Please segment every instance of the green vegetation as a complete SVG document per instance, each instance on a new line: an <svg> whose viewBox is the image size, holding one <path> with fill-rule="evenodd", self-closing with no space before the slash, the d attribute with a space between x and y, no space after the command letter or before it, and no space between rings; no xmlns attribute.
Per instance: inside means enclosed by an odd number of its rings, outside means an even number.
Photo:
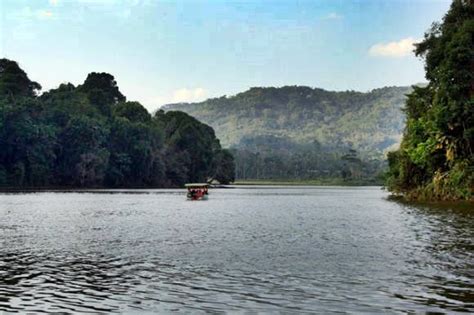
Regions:
<svg viewBox="0 0 474 315"><path fill-rule="evenodd" d="M247 185L251 186L255 185L280 186L278 185L287 186L365 186L380 185L380 181L375 181L371 182L363 180L346 180L339 178L322 178L324 179L301 180L296 179L280 180L276 179L272 180L265 180L261 179L255 180L238 180L233 183L236 185Z"/></svg>
<svg viewBox="0 0 474 315"><path fill-rule="evenodd" d="M449 11L445 16L441 24L435 23L425 35L424 40L416 46L415 55L424 57L426 74L429 84L425 87L415 87L413 92L409 95L405 109L407 120L402 142L399 150L388 155L390 169L387 179L387 186L392 192L401 194L408 199L425 200L474 200L474 156L472 150L474 146L474 2L467 0L454 0Z"/></svg>
<svg viewBox="0 0 474 315"><path fill-rule="evenodd" d="M336 92L301 86L287 86L279 88L271 87L266 88L256 87L231 97L223 97L212 99L199 103L168 104L165 109L181 110L212 126L222 143L227 147L239 145L242 139L252 138L256 136L273 136L301 144L311 143L316 139L322 146L337 147L351 147L357 151L370 153L381 158L384 150L399 142L403 127L404 115L401 109L411 88L405 87L386 87L366 93L352 91Z"/></svg>
<svg viewBox="0 0 474 315"><path fill-rule="evenodd" d="M16 62L0 58L0 187L14 188L81 187L158 187L181 186L186 182L193 181L202 182L214 177L225 184L234 180L234 161L228 150L223 150L212 128L181 112L159 112L152 116L139 102L128 102L121 93L112 75L105 73L90 73L82 85L63 84L56 89L37 95L41 88L38 83L32 82Z"/></svg>
<svg viewBox="0 0 474 315"><path fill-rule="evenodd" d="M306 144L297 144L286 139L272 136L255 136L254 138L243 138L238 147L231 150L235 158L236 178L240 180L266 180L307 182L312 181L329 184L335 181L339 184L349 184L355 182L366 184L379 184L383 182L378 178L385 164L383 160L377 159L363 159L354 149L332 148L324 147L316 141Z"/></svg>
<svg viewBox="0 0 474 315"><path fill-rule="evenodd" d="M364 93L351 91L341 92L333 92L301 86L286 86L279 88L254 88L234 96L211 99L200 103L169 104L164 109L177 109L183 111L212 126L223 143L232 149L236 164L236 178L240 180L294 180L305 181L310 180L326 182L333 180L347 184L351 182L360 182L369 184L382 183L381 174L386 170L385 151L397 146L401 137L404 119L404 115L401 109L411 88L405 87L387 87Z"/></svg>

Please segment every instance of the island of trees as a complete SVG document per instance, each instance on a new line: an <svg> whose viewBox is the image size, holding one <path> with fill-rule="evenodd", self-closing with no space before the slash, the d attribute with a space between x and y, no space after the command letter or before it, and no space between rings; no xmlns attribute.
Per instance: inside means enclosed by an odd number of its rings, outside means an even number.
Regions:
<svg viewBox="0 0 474 315"><path fill-rule="evenodd" d="M90 73L82 85L65 84L39 95L41 85L31 80L15 61L0 58L0 188L118 187L178 187L187 182L202 182L213 178L224 184L234 181L234 163L232 154L227 150L223 149L212 128L182 112L176 111L165 112L157 111L153 116L138 102L127 101L125 96L121 93L113 76L106 73Z"/></svg>
<svg viewBox="0 0 474 315"><path fill-rule="evenodd" d="M416 45L415 54L424 58L426 74L429 84L425 87L416 87L408 97L405 110L407 116L405 130L399 150L388 155L390 169L386 185L392 192L403 195L408 199L425 200L473 200L474 196L474 62L474 0L454 0L442 23L435 23L425 35L424 40Z"/></svg>

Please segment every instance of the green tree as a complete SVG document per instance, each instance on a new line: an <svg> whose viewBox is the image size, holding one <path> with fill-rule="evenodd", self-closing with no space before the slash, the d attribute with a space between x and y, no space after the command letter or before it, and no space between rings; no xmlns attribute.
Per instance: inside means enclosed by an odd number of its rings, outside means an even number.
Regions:
<svg viewBox="0 0 474 315"><path fill-rule="evenodd" d="M425 59L425 71L429 84L423 88L414 88L406 103L407 124L399 152L389 155L390 170L387 182L389 189L395 192L403 193L410 198L439 199L471 199L473 195L474 179L473 153L474 139L474 2L470 0L454 0L442 23L435 23L425 35L424 40L416 45L415 54Z"/></svg>
<svg viewBox="0 0 474 315"><path fill-rule="evenodd" d="M214 178L222 184L229 184L235 181L235 165L234 158L230 151L224 149L217 153L215 157L216 159L216 168Z"/></svg>
<svg viewBox="0 0 474 315"><path fill-rule="evenodd" d="M165 137L165 142L167 149L167 155L174 158L173 164L179 161L180 165L173 166L180 171L174 174L169 174L170 177L175 177L177 179L169 178L177 184L182 184L184 177L185 181L196 182L201 182L206 181L214 175L219 162L215 160L221 149L219 141L216 137L213 129L190 116L182 112L176 111L165 112L160 111L155 114L155 120L164 127ZM177 159L177 154L183 155ZM228 159L223 161L228 163ZM187 175L183 176L184 171ZM234 168L230 171L234 172Z"/></svg>
<svg viewBox="0 0 474 315"><path fill-rule="evenodd" d="M60 151L59 149L57 175L60 185L71 186L87 187L94 186L101 186L102 182L104 178L109 156L109 152L106 148L106 143L109 132L106 125L100 121L86 116L78 116L72 118L58 136Z"/></svg>
<svg viewBox="0 0 474 315"><path fill-rule="evenodd" d="M126 102L112 75L105 73L91 73L82 85L76 87L68 82L37 97L40 85L29 80L25 72L13 61L0 59L0 186L15 187L47 187L56 186L79 187L149 187L180 186L189 181L204 181L216 174L216 168L221 179L227 180L233 172L232 156L222 150L212 128L183 113L176 112L170 113L159 112L154 118L139 102Z"/></svg>
<svg viewBox="0 0 474 315"><path fill-rule="evenodd" d="M113 120L108 145L109 150L111 153L109 167L107 174L107 184L113 186L133 186L137 187L152 186L162 186L165 182L165 168L162 156L163 142L163 135L161 130L149 120L148 124L138 121L131 121L127 118L118 116Z"/></svg>
<svg viewBox="0 0 474 315"><path fill-rule="evenodd" d="M86 94L91 104L97 107L98 109L103 115L110 116L114 105L120 102L125 102L126 98L120 91L113 75L106 73L101 73L91 72L87 77L84 83L78 87L79 91Z"/></svg>
<svg viewBox="0 0 474 315"><path fill-rule="evenodd" d="M56 132L56 128L45 121L43 115L43 105L34 99L25 98L17 101L13 104L6 101L0 101L0 149L0 164L6 175L3 180L5 185L26 186L39 186L48 185L51 179L55 158Z"/></svg>
<svg viewBox="0 0 474 315"><path fill-rule="evenodd" d="M147 110L138 102L123 102L114 107L114 115L117 116L127 118L129 121L147 123L151 121L151 116Z"/></svg>
<svg viewBox="0 0 474 315"><path fill-rule="evenodd" d="M17 62L3 58L4 59L0 59L0 97L19 97L24 96L31 97L36 96L37 92L41 90L41 86L36 82L30 80L25 72L18 66Z"/></svg>

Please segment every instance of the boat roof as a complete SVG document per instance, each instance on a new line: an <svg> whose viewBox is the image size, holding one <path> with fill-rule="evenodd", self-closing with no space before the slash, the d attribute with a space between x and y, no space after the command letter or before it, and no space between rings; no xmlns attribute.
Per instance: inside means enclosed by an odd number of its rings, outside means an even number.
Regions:
<svg viewBox="0 0 474 315"><path fill-rule="evenodd" d="M184 185L186 186L185 187L189 188L192 187L190 188L194 187L198 188L199 187L207 187L210 185L207 183L189 183Z"/></svg>

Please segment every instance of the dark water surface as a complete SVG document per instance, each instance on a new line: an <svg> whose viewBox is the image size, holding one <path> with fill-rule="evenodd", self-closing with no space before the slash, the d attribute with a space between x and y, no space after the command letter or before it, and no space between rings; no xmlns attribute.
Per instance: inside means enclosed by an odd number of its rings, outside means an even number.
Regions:
<svg viewBox="0 0 474 315"><path fill-rule="evenodd" d="M325 188L282 187L278 188L241 188L212 190L209 201L187 202L183 190L107 191L57 193L52 192L0 194L0 311L41 312L144 312L249 311L318 312L400 313L409 312L474 312L474 209L437 208L405 205L387 200L387 194L378 188Z"/></svg>

